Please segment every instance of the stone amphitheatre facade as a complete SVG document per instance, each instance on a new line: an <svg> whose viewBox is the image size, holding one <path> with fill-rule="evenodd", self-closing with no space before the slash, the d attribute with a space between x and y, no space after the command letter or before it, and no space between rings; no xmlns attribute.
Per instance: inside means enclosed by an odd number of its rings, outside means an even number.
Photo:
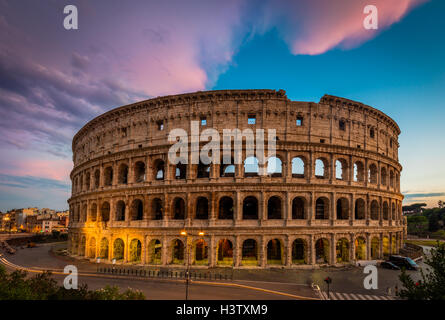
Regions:
<svg viewBox="0 0 445 320"><path fill-rule="evenodd" d="M281 266L291 268L349 264L359 260L373 260L398 251L406 234L406 224L401 210L403 197L399 190L401 166L398 160L398 125L381 111L361 103L325 94L318 103L290 101L283 90L222 90L160 97L113 109L87 123L73 138L72 197L68 200L70 208L69 251L74 256L151 266L182 267L192 265L203 267L227 266L239 268L261 268ZM276 155L263 165L249 159L249 164L171 164L167 154L172 143L166 138L172 129L181 128L189 132L192 121L199 121L200 128L231 129L276 129ZM268 170L271 160L275 163L274 170ZM262 168L267 175L257 175Z"/></svg>

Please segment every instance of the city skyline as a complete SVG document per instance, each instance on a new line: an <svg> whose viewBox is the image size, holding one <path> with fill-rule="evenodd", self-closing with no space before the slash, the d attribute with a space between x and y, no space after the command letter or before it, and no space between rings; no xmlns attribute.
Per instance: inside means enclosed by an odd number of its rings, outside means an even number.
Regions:
<svg viewBox="0 0 445 320"><path fill-rule="evenodd" d="M171 12L171 4L149 3L136 0L131 8L112 1L91 3L83 1L72 1L79 9L79 30L68 31L63 28L63 4L46 1L37 3L28 1L13 2L0 1L0 110L1 114L0 163L0 210L37 206L66 210L71 188L69 174L72 168L71 140L74 134L92 118L115 107L157 96L204 90L239 89L284 89L291 100L318 102L325 93L358 101L381 110L395 120L401 128L399 158L402 165L401 184L405 205L414 202L425 202L430 206L436 205L438 200L445 200L445 171L440 161L445 155L440 121L445 114L443 106L445 65L442 60L445 48L441 32L445 26L440 14L445 8L445 3L438 1L373 1L379 10L379 28L376 32L362 28L364 1L317 1L294 3L288 1L266 2L259 6L249 1L175 3L175 11Z"/></svg>

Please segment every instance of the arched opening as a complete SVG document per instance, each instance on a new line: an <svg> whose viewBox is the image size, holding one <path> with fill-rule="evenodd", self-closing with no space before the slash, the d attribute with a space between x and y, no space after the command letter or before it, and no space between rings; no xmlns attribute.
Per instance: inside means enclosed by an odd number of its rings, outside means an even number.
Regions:
<svg viewBox="0 0 445 320"><path fill-rule="evenodd" d="M218 241L217 250L217 264L220 265L233 265L233 246L231 241L227 239L222 239Z"/></svg>
<svg viewBox="0 0 445 320"><path fill-rule="evenodd" d="M349 201L345 198L341 198L337 200L337 204L336 208L337 214L337 219L340 220L345 220L349 219Z"/></svg>
<svg viewBox="0 0 445 320"><path fill-rule="evenodd" d="M124 258L124 249L125 247L124 242L122 239L118 238L114 241L113 248L113 259L118 260L116 261L123 260Z"/></svg>
<svg viewBox="0 0 445 320"><path fill-rule="evenodd" d="M126 207L125 202L121 200L119 200L116 204L116 221L125 221L125 215Z"/></svg>
<svg viewBox="0 0 445 320"><path fill-rule="evenodd" d="M196 209L195 218L198 219L208 219L208 214L209 210L208 199L204 197L198 197L197 201L196 202Z"/></svg>
<svg viewBox="0 0 445 320"><path fill-rule="evenodd" d="M81 221L85 222L87 219L87 206L85 203L82 207L81 217Z"/></svg>
<svg viewBox="0 0 445 320"><path fill-rule="evenodd" d="M90 211L90 215L89 220L93 222L96 222L97 220L97 207L96 203L93 203L91 206Z"/></svg>
<svg viewBox="0 0 445 320"><path fill-rule="evenodd" d="M80 256L85 256L86 254L86 237L84 236L82 236L78 254Z"/></svg>
<svg viewBox="0 0 445 320"><path fill-rule="evenodd" d="M181 162L177 164L175 168L175 179L186 179L187 173L187 165Z"/></svg>
<svg viewBox="0 0 445 320"><path fill-rule="evenodd" d="M315 177L319 179L323 179L328 178L328 172L326 162L324 159L318 158L320 159L316 159L315 164Z"/></svg>
<svg viewBox="0 0 445 320"><path fill-rule="evenodd" d="M141 262L141 256L142 246L141 241L137 239L133 239L130 243L129 253L130 257L130 262Z"/></svg>
<svg viewBox="0 0 445 320"><path fill-rule="evenodd" d="M162 200L158 198L154 198L152 201L152 215L151 213L152 220L162 220L163 218L163 204Z"/></svg>
<svg viewBox="0 0 445 320"><path fill-rule="evenodd" d="M197 168L197 178L209 178L210 176L210 164L205 164L200 161Z"/></svg>
<svg viewBox="0 0 445 320"><path fill-rule="evenodd" d="M184 262L184 245L182 241L178 239L174 239L172 243L172 264L183 264Z"/></svg>
<svg viewBox="0 0 445 320"><path fill-rule="evenodd" d="M391 239L391 248L392 254L397 254L397 246L396 237L394 234Z"/></svg>
<svg viewBox="0 0 445 320"><path fill-rule="evenodd" d="M247 220L252 219L258 219L258 200L253 196L249 196L244 199L243 204L243 219Z"/></svg>
<svg viewBox="0 0 445 320"><path fill-rule="evenodd" d="M316 241L315 246L316 263L318 264L322 264L329 263L329 242L326 238L321 238Z"/></svg>
<svg viewBox="0 0 445 320"><path fill-rule="evenodd" d="M305 264L307 263L306 259L307 253L307 246L306 242L302 239L295 239L292 244L292 263L295 264Z"/></svg>
<svg viewBox="0 0 445 320"><path fill-rule="evenodd" d="M396 204L392 203L391 210L391 218L392 220L396 220L396 212L395 205Z"/></svg>
<svg viewBox="0 0 445 320"><path fill-rule="evenodd" d="M267 162L267 174L273 177L281 177L282 175L282 162L280 158L276 157L270 157Z"/></svg>
<svg viewBox="0 0 445 320"><path fill-rule="evenodd" d="M102 259L108 259L109 257L109 243L107 238L102 238L101 242L100 243L99 257Z"/></svg>
<svg viewBox="0 0 445 320"><path fill-rule="evenodd" d="M242 259L241 264L247 266L254 266L258 265L258 248L256 240L252 239L248 239L243 242L242 249Z"/></svg>
<svg viewBox="0 0 445 320"><path fill-rule="evenodd" d="M389 238L385 236L386 237L383 237L382 241L383 253L384 257L385 257L389 256L390 252L389 247Z"/></svg>
<svg viewBox="0 0 445 320"><path fill-rule="evenodd" d="M164 161L159 159L157 161L156 159L154 166L155 170L154 171L154 176L155 180L164 180L164 173L165 171L164 166Z"/></svg>
<svg viewBox="0 0 445 320"><path fill-rule="evenodd" d="M96 239L93 237L91 237L89 243L89 252L88 257L93 259L96 258Z"/></svg>
<svg viewBox="0 0 445 320"><path fill-rule="evenodd" d="M336 248L336 257L337 263L344 263L349 262L349 243L347 239L346 238L342 238L337 241Z"/></svg>
<svg viewBox="0 0 445 320"><path fill-rule="evenodd" d="M292 159L292 177L297 178L304 178L305 176L305 163L302 157L296 157Z"/></svg>
<svg viewBox="0 0 445 320"><path fill-rule="evenodd" d="M101 210L101 220L105 222L109 221L110 215L110 204L108 202L104 202L102 205Z"/></svg>
<svg viewBox="0 0 445 320"><path fill-rule="evenodd" d="M267 209L268 207L267 215L268 213L267 218L270 219L282 219L281 200L280 198L276 196L269 197Z"/></svg>
<svg viewBox="0 0 445 320"><path fill-rule="evenodd" d="M89 190L90 188L91 179L90 178L90 173L87 173L86 175L85 184L86 190Z"/></svg>
<svg viewBox="0 0 445 320"><path fill-rule="evenodd" d="M385 201L383 204L383 220L389 220L389 212L388 203Z"/></svg>
<svg viewBox="0 0 445 320"><path fill-rule="evenodd" d="M364 180L364 166L362 162L360 161L358 161L354 163L354 181L357 182L363 182Z"/></svg>
<svg viewBox="0 0 445 320"><path fill-rule="evenodd" d="M381 170L381 184L384 186L388 185L387 184L387 171L385 167L382 167Z"/></svg>
<svg viewBox="0 0 445 320"><path fill-rule="evenodd" d="M146 179L146 172L145 163L141 161L137 161L135 164L134 169L134 178L136 183L144 182Z"/></svg>
<svg viewBox="0 0 445 320"><path fill-rule="evenodd" d="M373 237L371 241L371 259L375 260L378 259L379 259L380 255L379 253L380 249L380 242L378 238L377 237Z"/></svg>
<svg viewBox="0 0 445 320"><path fill-rule="evenodd" d="M194 263L197 265L207 265L208 263L208 246L205 240L203 239L198 239L195 244L195 256Z"/></svg>
<svg viewBox="0 0 445 320"><path fill-rule="evenodd" d="M292 202L292 219L306 219L305 210L305 199L301 197L295 197Z"/></svg>
<svg viewBox="0 0 445 320"><path fill-rule="evenodd" d="M149 244L148 253L149 264L161 264L162 262L162 245L159 239L152 239Z"/></svg>
<svg viewBox="0 0 445 320"><path fill-rule="evenodd" d="M364 238L362 237L357 237L355 241L355 248L356 260L366 260L366 242Z"/></svg>
<svg viewBox="0 0 445 320"><path fill-rule="evenodd" d="M393 188L394 188L394 173L391 169L390 174L390 187Z"/></svg>
<svg viewBox="0 0 445 320"><path fill-rule="evenodd" d="M247 157L244 161L244 176L247 177L251 177L258 176L259 172L259 163L257 158L253 156L249 156L251 157Z"/></svg>
<svg viewBox="0 0 445 320"><path fill-rule="evenodd" d="M348 162L344 159L337 159L335 163L335 167L336 177L337 180L348 180L347 163Z"/></svg>
<svg viewBox="0 0 445 320"><path fill-rule="evenodd" d="M126 164L122 164L119 166L118 183L121 184L127 184L128 182L128 167Z"/></svg>
<svg viewBox="0 0 445 320"><path fill-rule="evenodd" d="M173 219L178 220L184 220L185 218L185 201L181 198L175 198L173 202Z"/></svg>
<svg viewBox="0 0 445 320"><path fill-rule="evenodd" d="M368 172L369 183L373 184L377 184L377 168L375 164L371 164L369 167Z"/></svg>
<svg viewBox="0 0 445 320"><path fill-rule="evenodd" d="M365 201L362 199L360 198L356 200L355 205L355 219L358 220L364 220L365 218Z"/></svg>
<svg viewBox="0 0 445 320"><path fill-rule="evenodd" d="M371 220L379 220L379 212L380 208L378 202L375 200L374 199L371 203Z"/></svg>
<svg viewBox="0 0 445 320"><path fill-rule="evenodd" d="M282 248L281 241L278 239L273 239L268 242L267 247L267 264L272 265L281 265L283 261L282 256Z"/></svg>
<svg viewBox="0 0 445 320"><path fill-rule="evenodd" d="M321 197L316 200L316 206L315 219L329 219L329 204L328 199L324 197Z"/></svg>
<svg viewBox="0 0 445 320"><path fill-rule="evenodd" d="M234 209L234 205L233 200L231 197L225 196L219 200L219 208L218 219L233 219Z"/></svg>
<svg viewBox="0 0 445 320"><path fill-rule="evenodd" d="M98 189L100 185L100 171L98 168L96 171L95 169L94 176L94 185L95 189Z"/></svg>
<svg viewBox="0 0 445 320"><path fill-rule="evenodd" d="M104 169L104 185L107 186L111 186L113 181L113 170L111 166L109 166Z"/></svg>
<svg viewBox="0 0 445 320"><path fill-rule="evenodd" d="M132 202L131 211L131 216L132 220L142 220L143 218L143 203L140 199L136 199Z"/></svg>
<svg viewBox="0 0 445 320"><path fill-rule="evenodd" d="M235 175L235 171L234 160L232 157L230 163L224 163L223 159L221 160L220 169L220 177L234 177Z"/></svg>

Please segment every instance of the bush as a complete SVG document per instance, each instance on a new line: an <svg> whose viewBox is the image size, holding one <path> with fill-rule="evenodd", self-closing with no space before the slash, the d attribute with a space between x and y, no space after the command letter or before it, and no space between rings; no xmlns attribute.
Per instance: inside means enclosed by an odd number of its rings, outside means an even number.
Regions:
<svg viewBox="0 0 445 320"><path fill-rule="evenodd" d="M27 272L18 270L8 274L3 266L0 264L0 300L145 300L144 294L140 291L128 289L122 293L119 292L119 288L115 286L111 287L107 285L104 289L96 290L88 290L87 285L80 285L78 289L72 289L68 290L61 286L58 286L57 281L51 277L51 273L47 272L39 274L31 278L27 278Z"/></svg>

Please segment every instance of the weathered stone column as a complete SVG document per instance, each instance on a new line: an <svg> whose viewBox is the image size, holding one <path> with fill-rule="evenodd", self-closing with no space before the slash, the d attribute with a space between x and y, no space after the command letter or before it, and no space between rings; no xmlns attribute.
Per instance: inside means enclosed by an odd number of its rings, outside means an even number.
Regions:
<svg viewBox="0 0 445 320"><path fill-rule="evenodd" d="M167 236L164 235L162 238L162 242L161 257L161 262L162 266L166 266L168 263L168 254L170 245L168 242Z"/></svg>
<svg viewBox="0 0 445 320"><path fill-rule="evenodd" d="M267 260L267 244L264 236L261 237L260 246L260 266L264 268L266 266Z"/></svg>
<svg viewBox="0 0 445 320"><path fill-rule="evenodd" d="M215 239L214 235L211 235L210 238L209 256L209 267L215 267L216 263L215 259L216 257L216 250Z"/></svg>
<svg viewBox="0 0 445 320"><path fill-rule="evenodd" d="M313 234L311 234L310 237L309 246L310 250L309 255L310 263L311 265L315 265L316 263L316 257L315 242L315 238Z"/></svg>
<svg viewBox="0 0 445 320"><path fill-rule="evenodd" d="M331 265L334 265L336 262L336 248L335 237L335 233L332 233L330 238L330 261L329 261Z"/></svg>
<svg viewBox="0 0 445 320"><path fill-rule="evenodd" d="M371 243L370 234L368 233L366 233L366 260L370 260L371 254Z"/></svg>
<svg viewBox="0 0 445 320"><path fill-rule="evenodd" d="M288 268L289 267L292 265L292 244L289 236L287 235L285 239L286 239L286 245L285 243L286 253L286 257L285 264Z"/></svg>
<svg viewBox="0 0 445 320"><path fill-rule="evenodd" d="M234 251L233 256L234 267L239 267L241 261L240 250L240 240L239 235L235 235Z"/></svg>

